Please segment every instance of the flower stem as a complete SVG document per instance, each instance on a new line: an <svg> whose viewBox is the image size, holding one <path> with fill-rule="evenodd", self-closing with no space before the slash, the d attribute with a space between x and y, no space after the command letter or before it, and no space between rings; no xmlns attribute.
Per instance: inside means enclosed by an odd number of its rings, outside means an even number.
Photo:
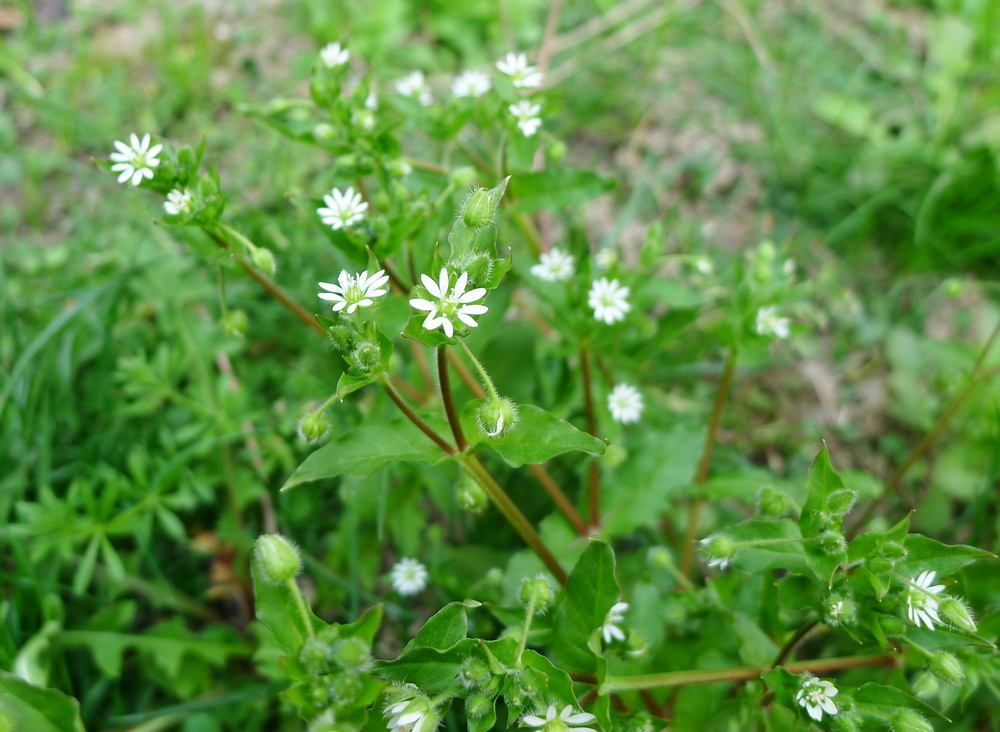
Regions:
<svg viewBox="0 0 1000 732"><path fill-rule="evenodd" d="M695 485L702 485L707 481L712 453L716 439L722 413L731 385L735 371L737 352L735 347L731 347L728 353L723 372L715 397L701 456L694 479ZM695 496L690 507L684 541L681 565L680 570L686 577L690 577L703 499L701 496Z"/></svg>
<svg viewBox="0 0 1000 732"><path fill-rule="evenodd" d="M309 637L312 638L315 633L308 609L302 596L295 579L291 578L287 582L289 590L295 599L296 607L301 617Z"/></svg>
<svg viewBox="0 0 1000 732"><path fill-rule="evenodd" d="M396 405L412 423L434 442L447 454L451 455L455 452L454 448L450 445L406 404L406 403L392 385L388 377L384 377L381 382L385 390Z"/></svg>
<svg viewBox="0 0 1000 732"><path fill-rule="evenodd" d="M597 422L592 390L592 377L588 350L586 346L581 346L580 357L588 433L597 438ZM597 528L600 524L600 467L596 458L592 458L589 467L589 509L591 526Z"/></svg>
<svg viewBox="0 0 1000 732"><path fill-rule="evenodd" d="M466 455L461 464L482 486L497 507L525 542L539 557L560 584L565 584L568 576L529 521L513 502L507 494L475 456Z"/></svg>
<svg viewBox="0 0 1000 732"><path fill-rule="evenodd" d="M463 452L467 449L468 445L464 436L451 391L447 362L447 348L444 344L437 347L437 365L440 390L448 421L459 452Z"/></svg>
<svg viewBox="0 0 1000 732"><path fill-rule="evenodd" d="M484 387L491 398L495 399L499 399L499 395L491 378L483 365L463 340L461 344L467 357L472 361L474 367L478 373Z"/></svg>
<svg viewBox="0 0 1000 732"><path fill-rule="evenodd" d="M521 667L521 658L526 647L531 625L535 611L536 601L534 594L531 594L528 599L525 615L524 624L516 658L516 666Z"/></svg>
<svg viewBox="0 0 1000 732"><path fill-rule="evenodd" d="M765 665L715 669L699 669L650 674L622 676L608 676L600 687L600 694L655 688L660 688L725 681L738 681L755 679L770 670L773 666ZM900 656L894 652L874 655L815 659L785 663L782 667L791 673L813 672L817 673L873 666L884 666L897 664Z"/></svg>

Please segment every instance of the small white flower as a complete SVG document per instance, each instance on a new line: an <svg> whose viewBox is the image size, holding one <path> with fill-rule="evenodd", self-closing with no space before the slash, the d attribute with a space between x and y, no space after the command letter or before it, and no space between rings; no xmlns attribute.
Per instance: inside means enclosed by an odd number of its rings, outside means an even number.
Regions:
<svg viewBox="0 0 1000 732"><path fill-rule="evenodd" d="M390 732L428 732L436 726L433 716L430 712L430 706L427 700L421 696L397 702L386 707L382 714L387 718L387 726Z"/></svg>
<svg viewBox="0 0 1000 732"><path fill-rule="evenodd" d="M609 644L614 640L621 641L625 641L625 634L619 626L624 619L625 614L629 608L629 603L625 602L619 602L611 607L601 627L601 633L604 640L605 644Z"/></svg>
<svg viewBox="0 0 1000 732"><path fill-rule="evenodd" d="M414 71L398 80L395 84L395 89L398 94L407 97L417 99L421 105L426 106L430 105L432 101L430 90L427 85L424 75L421 71Z"/></svg>
<svg viewBox="0 0 1000 732"><path fill-rule="evenodd" d="M175 216L186 214L190 211L192 200L192 195L190 191L186 189L174 189L167 193L166 200L163 205L166 213L170 215Z"/></svg>
<svg viewBox="0 0 1000 732"><path fill-rule="evenodd" d="M922 625L931 631L934 627L934 623L941 623L938 613L939 603L935 596L945 590L944 585L933 585L936 575L935 571L925 570L912 580L906 592L907 615L910 621L919 627Z"/></svg>
<svg viewBox="0 0 1000 732"><path fill-rule="evenodd" d="M412 558L403 558L394 565L390 573L390 579L393 587L400 595L407 596L418 594L425 589L429 575L425 566L417 560Z"/></svg>
<svg viewBox="0 0 1000 732"><path fill-rule="evenodd" d="M329 68L335 68L346 64L350 58L350 53L348 49L343 47L337 42L327 44L320 50L320 57L324 65Z"/></svg>
<svg viewBox="0 0 1000 732"><path fill-rule="evenodd" d="M703 256L698 256L694 261L694 267L698 273L705 276L710 275L714 272L714 264L710 258Z"/></svg>
<svg viewBox="0 0 1000 732"><path fill-rule="evenodd" d="M576 730L576 732L597 732L594 728L585 725L595 721L596 717L592 714L584 712L579 712L569 705L564 706L560 712L555 705L550 705L547 709L544 717L532 714L524 715L520 721L522 726L549 732L562 732L568 729Z"/></svg>
<svg viewBox="0 0 1000 732"><path fill-rule="evenodd" d="M516 125L526 137L530 137L534 135L541 125L542 121L539 116L541 108L539 104L524 100L518 102L509 106L508 109L510 113L516 120Z"/></svg>
<svg viewBox="0 0 1000 732"><path fill-rule="evenodd" d="M771 336L783 339L788 339L790 332L790 321L788 318L779 316L777 308L773 306L768 306L758 310L755 322L755 329L758 334L766 336Z"/></svg>
<svg viewBox="0 0 1000 732"><path fill-rule="evenodd" d="M644 407L641 393L634 387L628 384L622 383L614 386L607 399L608 408L614 420L623 424L633 423L639 421Z"/></svg>
<svg viewBox="0 0 1000 732"><path fill-rule="evenodd" d="M510 77L513 85L518 88L538 88L542 82L542 74L536 67L529 65L525 54L511 52L496 63L496 68L502 73Z"/></svg>
<svg viewBox="0 0 1000 732"><path fill-rule="evenodd" d="M361 194L355 191L352 186L343 191L333 188L330 194L324 195L323 201L327 206L316 209L323 223L335 230L339 230L353 225L359 222L368 208L368 204L362 200Z"/></svg>
<svg viewBox="0 0 1000 732"><path fill-rule="evenodd" d="M611 247L606 247L599 250L595 256L595 263L598 269L605 271L613 267L617 262L617 252Z"/></svg>
<svg viewBox="0 0 1000 732"><path fill-rule="evenodd" d="M461 272L449 294L450 275L447 268L442 268L437 282L425 274L421 274L421 280L426 290L436 301L419 298L414 298L409 301L412 307L428 313L423 323L424 329L431 330L441 327L448 338L454 336L455 318L468 327L477 327L478 323L471 317L485 314L488 310L488 306L472 304L486 296L487 292L486 288L476 288L466 292L468 277L467 272Z"/></svg>
<svg viewBox="0 0 1000 732"><path fill-rule="evenodd" d="M839 693L837 688L829 681L810 676L805 676L795 697L798 704L803 707L811 718L816 721L821 721L824 712L833 717L838 713L837 707L832 700Z"/></svg>
<svg viewBox="0 0 1000 732"><path fill-rule="evenodd" d="M148 132L140 139L136 134L131 133L128 144L121 141L114 141L115 152L111 153L109 157L114 163L110 170L119 174L117 181L122 184L128 181L134 186L138 186L143 178L150 179L154 177L153 169L159 166L158 155L162 149L162 144L157 144L150 147L151 138Z"/></svg>
<svg viewBox="0 0 1000 732"><path fill-rule="evenodd" d="M368 91L368 93L364 102L364 107L370 111L376 111L378 108L378 96L376 91L373 89Z"/></svg>
<svg viewBox="0 0 1000 732"><path fill-rule="evenodd" d="M374 299L386 295L388 290L385 286L389 279L384 270L380 270L369 276L367 270L354 276L345 270L340 273L337 284L319 282L319 286L328 292L317 293L319 298L333 303L332 310L338 312L346 308L348 314L352 314L360 307L368 307L374 304Z"/></svg>
<svg viewBox="0 0 1000 732"><path fill-rule="evenodd" d="M461 98L477 98L482 96L490 90L491 84L489 76L483 72L478 70L467 70L460 74L453 82L451 89L454 96Z"/></svg>
<svg viewBox="0 0 1000 732"><path fill-rule="evenodd" d="M600 278L593 283L588 295L588 305L593 309L595 318L607 324L613 324L624 319L631 307L627 299L630 289L621 285L617 279Z"/></svg>
<svg viewBox="0 0 1000 732"><path fill-rule="evenodd" d="M568 280L573 276L575 264L573 256L556 247L541 255L539 263L531 267L531 274L540 279L550 282Z"/></svg>
<svg viewBox="0 0 1000 732"><path fill-rule="evenodd" d="M708 556L704 557L706 565L710 568L718 569L719 571L723 571L729 566L731 559L731 555L727 556ZM713 536L709 536L700 540L698 544L705 546L711 543L717 537Z"/></svg>

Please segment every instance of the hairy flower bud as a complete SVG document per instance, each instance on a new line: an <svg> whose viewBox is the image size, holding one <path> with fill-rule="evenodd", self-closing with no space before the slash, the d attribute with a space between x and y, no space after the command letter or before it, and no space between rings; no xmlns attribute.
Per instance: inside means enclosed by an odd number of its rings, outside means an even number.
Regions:
<svg viewBox="0 0 1000 732"><path fill-rule="evenodd" d="M352 368L363 374L370 374L381 368L382 356L381 346L374 340L360 339L355 343L353 348L345 354L344 358Z"/></svg>
<svg viewBox="0 0 1000 732"><path fill-rule="evenodd" d="M458 505L464 510L475 515L482 513L489 504L489 500L488 496L483 488L469 476L463 474L455 486L455 495Z"/></svg>
<svg viewBox="0 0 1000 732"><path fill-rule="evenodd" d="M494 708L494 696L481 692L477 692L469 695L466 699L465 708L467 717L471 719L481 719L487 716Z"/></svg>
<svg viewBox="0 0 1000 732"><path fill-rule="evenodd" d="M298 656L298 661L312 674L319 674L327 672L331 659L331 645L318 637L314 637L306 640L301 649Z"/></svg>
<svg viewBox="0 0 1000 732"><path fill-rule="evenodd" d="M897 711L890 720L890 726L893 732L934 732L932 725L921 715L909 709L903 708Z"/></svg>
<svg viewBox="0 0 1000 732"><path fill-rule="evenodd" d="M349 707L355 704L365 691L365 682L361 675L353 671L348 671L333 675L330 679L329 686L329 696L335 705L339 707Z"/></svg>
<svg viewBox="0 0 1000 732"><path fill-rule="evenodd" d="M493 224L495 213L495 206L488 189L480 187L472 191L468 196L462 207L462 218L465 225L469 228L475 230L483 229Z"/></svg>
<svg viewBox="0 0 1000 732"><path fill-rule="evenodd" d="M935 676L949 684L958 685L964 680L965 676L964 668L960 662L953 654L943 651L937 651L928 659L928 666Z"/></svg>
<svg viewBox="0 0 1000 732"><path fill-rule="evenodd" d="M735 553L736 547L735 542L728 536L721 534L717 534L701 540L701 551L709 566L723 569L727 566L729 561Z"/></svg>
<svg viewBox="0 0 1000 732"><path fill-rule="evenodd" d="M475 250L469 250L458 255L454 256L446 263L446 267L451 271L467 272L469 279L469 285L473 287L484 286L489 280L495 265L493 257L487 251Z"/></svg>
<svg viewBox="0 0 1000 732"><path fill-rule="evenodd" d="M258 537L254 547L254 554L263 579L271 584L281 584L293 579L301 569L301 559L295 546L288 540L279 534L266 534Z"/></svg>
<svg viewBox="0 0 1000 732"><path fill-rule="evenodd" d="M854 625L857 621L857 604L851 596L847 594L834 593L829 596L824 603L824 619L827 624L833 627L840 625L849 626Z"/></svg>
<svg viewBox="0 0 1000 732"><path fill-rule="evenodd" d="M522 604L526 606L533 603L536 612L541 613L545 611L554 599L554 594L552 586L544 576L540 575L530 578L525 578L522 582L519 593L519 598Z"/></svg>
<svg viewBox="0 0 1000 732"><path fill-rule="evenodd" d="M772 517L779 517L784 515L792 509L792 501L788 495L782 491L771 487L763 487L759 493L757 499L758 513L763 516Z"/></svg>
<svg viewBox="0 0 1000 732"><path fill-rule="evenodd" d="M837 556L845 553L847 549L847 542L842 532L831 529L821 533L818 538L818 542L821 549L827 556Z"/></svg>
<svg viewBox="0 0 1000 732"><path fill-rule="evenodd" d="M328 423L322 413L318 412L310 412L303 416L298 425L297 432L300 438L304 441L311 444L319 442L326 436L328 429Z"/></svg>
<svg viewBox="0 0 1000 732"><path fill-rule="evenodd" d="M246 334L249 323L247 314L243 310L237 309L233 309L226 312L220 321L221 330L229 335L237 337L242 337Z"/></svg>
<svg viewBox="0 0 1000 732"><path fill-rule="evenodd" d="M339 640L332 646L331 658L336 665L343 669L363 669L369 667L371 660L370 646L363 639L356 637L348 637Z"/></svg>
<svg viewBox="0 0 1000 732"><path fill-rule="evenodd" d="M832 513L841 516L846 515L851 509L856 501L857 491L850 489L842 489L833 492L828 496L826 501L827 509Z"/></svg>
<svg viewBox="0 0 1000 732"><path fill-rule="evenodd" d="M907 551L905 547L902 543L895 541L885 541L879 544L877 551L878 555L895 562L905 559L907 555Z"/></svg>
<svg viewBox="0 0 1000 732"><path fill-rule="evenodd" d="M516 404L505 396L493 399L488 399L478 408L476 413L477 423L481 431L488 437L498 437L515 427L518 419L518 412Z"/></svg>
<svg viewBox="0 0 1000 732"><path fill-rule="evenodd" d="M270 277L274 277L276 270L276 262L273 254L270 250L260 247L255 247L251 253L251 260L254 266Z"/></svg>
<svg viewBox="0 0 1000 732"><path fill-rule="evenodd" d="M459 681L465 687L471 689L481 689L486 687L491 681L493 676L488 664L478 657L473 656L468 658L463 662L459 675Z"/></svg>
<svg viewBox="0 0 1000 732"><path fill-rule="evenodd" d="M940 603L939 610L941 617L954 626L968 633L973 633L977 631L977 626L973 616L969 608L961 599L950 596L946 596Z"/></svg>

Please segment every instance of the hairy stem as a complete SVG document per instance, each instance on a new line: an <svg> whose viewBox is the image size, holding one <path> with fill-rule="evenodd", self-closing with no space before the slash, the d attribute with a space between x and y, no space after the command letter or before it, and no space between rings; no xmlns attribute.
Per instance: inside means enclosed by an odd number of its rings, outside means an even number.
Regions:
<svg viewBox="0 0 1000 732"><path fill-rule="evenodd" d="M597 421L592 389L592 377L588 349L583 345L580 352L580 357L588 433L597 438ZM589 467L589 504L590 522L593 527L598 527L600 523L600 467L596 458L592 458Z"/></svg>
<svg viewBox="0 0 1000 732"><path fill-rule="evenodd" d="M464 436L459 418L451 391L446 355L447 347L442 345L437 348L437 365L440 390L448 421L459 452L463 452L467 449L468 445Z"/></svg>
<svg viewBox="0 0 1000 732"><path fill-rule="evenodd" d="M705 441L694 479L695 486L706 483L709 473L711 458L723 410L731 385L735 371L737 352L735 347L731 347L728 353L722 376L717 390L709 420ZM680 570L684 576L690 577L703 499L697 495L692 501L689 511Z"/></svg>
<svg viewBox="0 0 1000 732"><path fill-rule="evenodd" d="M455 452L454 448L450 445L420 417L416 414L402 398L392 385L388 377L385 377L382 381L383 388L396 405L412 423L434 442L447 454L451 455Z"/></svg>
<svg viewBox="0 0 1000 732"><path fill-rule="evenodd" d="M771 670L772 666L765 665L715 669L705 669L676 671L654 674L619 676L609 676L600 687L601 694L624 691L633 691L642 689L661 688L725 681L737 681L754 679ZM804 672L821 673L832 671L874 666L886 666L896 664L901 657L895 652L874 655L817 659L787 663L783 667L791 673L800 673Z"/></svg>
<svg viewBox="0 0 1000 732"><path fill-rule="evenodd" d="M521 512L502 488L475 456L467 455L461 464L482 486L497 507L525 542L539 557L560 584L565 584L568 576L529 521Z"/></svg>
<svg viewBox="0 0 1000 732"><path fill-rule="evenodd" d="M528 599L522 633L516 657L516 666L520 667L523 653L526 647L531 625L535 611L536 599L533 593Z"/></svg>

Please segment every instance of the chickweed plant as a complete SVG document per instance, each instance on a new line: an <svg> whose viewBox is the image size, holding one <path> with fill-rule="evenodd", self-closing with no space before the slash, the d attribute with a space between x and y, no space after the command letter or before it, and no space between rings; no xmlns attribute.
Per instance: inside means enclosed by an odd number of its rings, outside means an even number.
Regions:
<svg viewBox="0 0 1000 732"><path fill-rule="evenodd" d="M242 281L257 287L283 329L306 329L323 390L290 409L305 459L285 461L275 517L240 561L250 566L255 633L212 638L208 655L254 658L266 702L280 709L280 730L429 732L436 729L629 730L949 729L976 690L997 692L996 615L967 605L961 570L996 558L982 548L946 544L911 531L908 513L885 517L885 492L853 471L838 472L836 453L817 442L811 466L793 475L760 467L738 480L716 449L726 438L723 417L739 385L769 359L796 359L796 342L817 325L820 289L778 239L737 251L721 247L670 253L662 221L651 224L633 249L589 241L576 215L614 184L600 173L569 165L543 63L530 51L512 49L490 64L442 75L416 70L392 77L369 65L346 36L316 48L307 98L279 98L243 110L327 165L283 201L327 241L329 254L306 281L283 281L283 253L254 241L227 212L233 194L204 142L173 140L152 129L123 130L100 165L121 184L120 196L144 196L162 226L179 233L218 288L218 302L204 302L221 336L252 338L256 326L239 299L257 297ZM56 679L4 673L0 686L0 731L81 729L69 697L40 689ZM198 488L159 478L137 456L128 485L146 485L138 499L171 536L186 534L175 512L195 504ZM683 404L658 366L667 340L687 339L706 355L705 388ZM374 577L370 588L335 607L317 600L316 583L327 571L323 554L345 553L351 573ZM326 542L282 516L283 505L302 492L316 492L310 523L348 526L315 555L300 548ZM81 546L79 591L93 582L95 562L121 577L113 530ZM82 629L59 642L87 644L104 670L120 670L120 638L89 636ZM171 364L122 363L128 382L159 383ZM44 501L19 515L22 526L44 523ZM176 628L167 633L196 646L202 641ZM135 528L108 508L109 525Z"/></svg>

